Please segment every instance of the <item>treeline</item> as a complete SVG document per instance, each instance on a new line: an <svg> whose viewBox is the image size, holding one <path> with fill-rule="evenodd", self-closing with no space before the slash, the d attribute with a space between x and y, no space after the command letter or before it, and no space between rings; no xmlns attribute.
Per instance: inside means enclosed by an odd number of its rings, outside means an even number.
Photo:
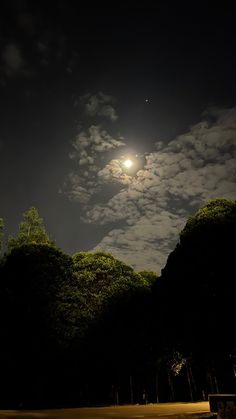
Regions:
<svg viewBox="0 0 236 419"><path fill-rule="evenodd" d="M49 237L36 209L32 208L24 214L17 237L5 240L0 267L0 344L1 379L0 383L1 407L59 406L63 405L78 406L102 404L157 402L206 399L209 392L235 392L235 264L236 202L217 198L212 201L190 218L180 236L179 243L170 255L159 279L155 273L146 271L137 273L129 266L115 259L111 254L83 252L70 256L63 253ZM3 243L3 221L0 219L0 236Z"/></svg>

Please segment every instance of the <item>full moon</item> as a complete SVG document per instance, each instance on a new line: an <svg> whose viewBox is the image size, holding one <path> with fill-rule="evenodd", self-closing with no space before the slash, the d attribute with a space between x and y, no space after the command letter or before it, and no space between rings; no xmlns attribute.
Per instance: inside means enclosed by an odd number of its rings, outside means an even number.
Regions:
<svg viewBox="0 0 236 419"><path fill-rule="evenodd" d="M126 168L130 168L133 164L133 162L129 159L128 159L123 162L123 163Z"/></svg>

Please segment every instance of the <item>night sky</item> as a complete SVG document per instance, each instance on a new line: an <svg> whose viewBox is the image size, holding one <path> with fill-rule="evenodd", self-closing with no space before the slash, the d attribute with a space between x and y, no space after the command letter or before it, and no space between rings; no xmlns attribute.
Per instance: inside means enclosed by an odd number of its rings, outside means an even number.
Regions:
<svg viewBox="0 0 236 419"><path fill-rule="evenodd" d="M36 206L44 220L48 233L64 251L70 253L101 249L112 253L138 270L147 269L160 273L168 255L178 240L178 236L190 214L210 199L215 197L236 198L236 106L235 65L235 14L229 2L178 2L164 1L133 3L127 2L83 6L83 2L61 1L51 2L6 0L1 2L0 28L0 217L4 218L7 233L15 234L23 212L31 206ZM128 169L123 164L128 157L134 165Z"/></svg>

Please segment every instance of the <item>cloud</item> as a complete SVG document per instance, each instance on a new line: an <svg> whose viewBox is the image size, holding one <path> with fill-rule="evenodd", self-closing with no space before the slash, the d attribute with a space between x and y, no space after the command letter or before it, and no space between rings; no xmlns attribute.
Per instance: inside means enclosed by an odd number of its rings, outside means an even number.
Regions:
<svg viewBox="0 0 236 419"><path fill-rule="evenodd" d="M111 121L115 121L119 118L114 107L113 106L115 101L113 97L109 95L107 95L101 92L97 93L99 94L93 95L89 93L80 97L81 102L85 108L86 114L92 117L98 116L101 117L105 117L111 120Z"/></svg>
<svg viewBox="0 0 236 419"><path fill-rule="evenodd" d="M132 176L131 176L124 172L123 163L124 162L120 159L112 159L104 168L98 171L98 176L101 180L102 183L117 182L117 183L127 185L132 182ZM124 143L121 145L125 145Z"/></svg>
<svg viewBox="0 0 236 419"><path fill-rule="evenodd" d="M111 160L111 162L98 172L99 176L100 187L107 182L120 183L121 189L104 203L98 203L87 209L85 218L85 222L113 226L109 232L96 247L111 252L117 257L132 265L137 269L151 269L159 272L164 265L167 257L176 244L180 232L190 214L210 199L217 197L222 197L235 199L236 191L236 108L230 109L212 109L205 114L203 121L191 127L189 131L166 144L158 142L154 151L146 155L145 167L125 183L120 175L116 160ZM114 224L119 222L119 228L114 228Z"/></svg>
<svg viewBox="0 0 236 419"><path fill-rule="evenodd" d="M22 51L20 47L13 43L11 43L6 45L3 49L1 53L2 66L2 70L7 77L15 77L19 75L22 75L27 73L26 68L26 63L23 57Z"/></svg>
<svg viewBox="0 0 236 419"><path fill-rule="evenodd" d="M171 248L175 246L178 236L184 224L185 218L179 214L174 214L168 211L162 210L159 214L155 214L151 218L146 215L140 215L134 224L130 226L126 226L121 229L114 229L109 232L93 250L104 250L110 252L116 257L129 264L133 265L135 269L139 270L144 269L158 271L165 263Z"/></svg>
<svg viewBox="0 0 236 419"><path fill-rule="evenodd" d="M34 11L30 12L27 3L21 7L17 7L10 19L14 21L14 26L15 30L12 33L12 25L5 26L3 44L0 53L0 85L5 86L15 78L20 77L45 77L45 73L59 74L59 72L69 75L75 70L78 60L77 52L73 51L73 47L69 42L69 40L62 27L52 28L49 17L40 12Z"/></svg>
<svg viewBox="0 0 236 419"><path fill-rule="evenodd" d="M87 204L93 195L98 193L102 184L105 183L106 173L101 170L104 163L104 159L107 153L125 145L121 137L117 139L112 136L104 129L101 126L93 125L86 130L79 133L72 144L73 149L69 157L74 161L76 166L74 171L70 173L66 181L66 187L67 193L70 199L75 200L83 204Z"/></svg>

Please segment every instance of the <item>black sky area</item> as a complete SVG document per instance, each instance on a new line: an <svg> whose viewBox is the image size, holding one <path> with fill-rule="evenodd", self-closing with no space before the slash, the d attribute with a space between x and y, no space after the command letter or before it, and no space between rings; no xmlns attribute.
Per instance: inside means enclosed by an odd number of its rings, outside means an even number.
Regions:
<svg viewBox="0 0 236 419"><path fill-rule="evenodd" d="M65 193L61 192L66 177L71 170L70 152L72 143L82 127L92 125L92 117L86 120L78 104L82 95L102 92L115 98L115 108L119 117L115 123L107 121L106 129L114 135L120 135L125 138L128 147L140 153L151 152L156 141L161 140L165 143L188 131L190 126L200 121L205 110L211 107L226 108L234 107L236 100L235 75L235 12L229 2L176 2L164 1L133 3L127 1L108 5L99 4L86 6L81 2L1 1L0 12L0 216L4 218L7 232L15 234L22 214L30 206L35 205L44 219L48 231L62 249L68 252L92 249L110 230L111 226L83 223L79 217L84 213L80 203L69 200Z"/></svg>

